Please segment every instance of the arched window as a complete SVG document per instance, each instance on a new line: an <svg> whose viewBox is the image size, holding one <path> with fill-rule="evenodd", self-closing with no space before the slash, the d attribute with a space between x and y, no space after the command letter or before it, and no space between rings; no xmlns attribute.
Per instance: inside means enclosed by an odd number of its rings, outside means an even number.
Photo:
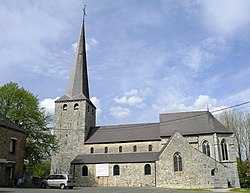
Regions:
<svg viewBox="0 0 250 193"><path fill-rule="evenodd" d="M122 146L119 146L119 153L123 152L122 151Z"/></svg>
<svg viewBox="0 0 250 193"><path fill-rule="evenodd" d="M151 175L151 165L150 164L146 164L144 167L144 175Z"/></svg>
<svg viewBox="0 0 250 193"><path fill-rule="evenodd" d="M133 147L133 152L137 152L137 146L135 144Z"/></svg>
<svg viewBox="0 0 250 193"><path fill-rule="evenodd" d="M90 149L90 153L94 153L94 147L91 147Z"/></svg>
<svg viewBox="0 0 250 193"><path fill-rule="evenodd" d="M211 176L215 176L215 169L212 169L211 172Z"/></svg>
<svg viewBox="0 0 250 193"><path fill-rule="evenodd" d="M222 139L221 144L222 156L222 160L228 160L228 153L227 148L227 144L225 139Z"/></svg>
<svg viewBox="0 0 250 193"><path fill-rule="evenodd" d="M179 152L176 152L173 157L174 167L174 172L182 171L182 158Z"/></svg>
<svg viewBox="0 0 250 193"><path fill-rule="evenodd" d="M67 109L67 104L63 104L63 111L66 111Z"/></svg>
<svg viewBox="0 0 250 193"><path fill-rule="evenodd" d="M79 105L80 104L76 103L74 105L74 110L78 110L79 109Z"/></svg>
<svg viewBox="0 0 250 193"><path fill-rule="evenodd" d="M82 167L82 176L88 176L88 167L86 165Z"/></svg>
<svg viewBox="0 0 250 193"><path fill-rule="evenodd" d="M120 175L120 169L118 165L115 165L113 168L113 175L115 176Z"/></svg>
<svg viewBox="0 0 250 193"><path fill-rule="evenodd" d="M153 148L151 144L148 146L148 151L152 151L152 147Z"/></svg>
<svg viewBox="0 0 250 193"><path fill-rule="evenodd" d="M108 153L108 147L105 147L105 148L104 152L107 153Z"/></svg>
<svg viewBox="0 0 250 193"><path fill-rule="evenodd" d="M205 155L210 156L210 148L209 143L206 139L202 144L202 150Z"/></svg>

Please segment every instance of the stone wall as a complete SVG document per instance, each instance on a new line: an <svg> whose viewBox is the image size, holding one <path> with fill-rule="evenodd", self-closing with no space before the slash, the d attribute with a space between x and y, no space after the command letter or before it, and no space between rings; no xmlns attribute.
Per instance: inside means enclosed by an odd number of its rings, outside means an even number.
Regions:
<svg viewBox="0 0 250 193"><path fill-rule="evenodd" d="M152 145L152 151L159 151L161 148L161 141L148 141L144 142L134 142L120 143L116 143L98 144L87 144L85 145L86 149L86 153L90 153L91 148L94 148L94 153L104 153L105 147L109 148L108 149L108 153L119 153L119 148L121 145L122 149L122 153L129 153L134 152L133 149L134 146L138 147L137 148L137 152L148 152L149 150L149 145Z"/></svg>
<svg viewBox="0 0 250 193"><path fill-rule="evenodd" d="M96 176L96 164L87 164L86 167L87 165L89 171L89 175L87 176L82 176L81 170L84 165L76 165L75 168L75 173L78 185L83 186L137 186L155 186L155 163L118 163L116 164L109 164L109 175L107 176ZM149 175L145 175L144 170L144 168L146 164L150 164L151 168L151 174ZM113 169L115 165L118 165L120 169L120 175L113 175Z"/></svg>
<svg viewBox="0 0 250 193"><path fill-rule="evenodd" d="M213 188L217 187L224 188L228 187L225 167L212 158L205 155L199 151L195 149L189 144L187 140L178 133L176 133L171 139L162 153L159 160L156 165L157 171L157 186L161 187L176 188ZM173 155L177 152L179 152L182 158L182 171L175 172L173 162ZM215 169L215 175L211 175L212 169Z"/></svg>
<svg viewBox="0 0 250 193"><path fill-rule="evenodd" d="M88 131L91 126L95 126L95 108L86 100L81 100L77 101L56 102L55 107L55 129L54 131L58 141L59 149L58 153L57 153L52 156L51 173L70 173L70 163L77 155L85 152L85 146L84 142ZM67 104L67 107L63 106ZM77 103L77 108L75 107Z"/></svg>

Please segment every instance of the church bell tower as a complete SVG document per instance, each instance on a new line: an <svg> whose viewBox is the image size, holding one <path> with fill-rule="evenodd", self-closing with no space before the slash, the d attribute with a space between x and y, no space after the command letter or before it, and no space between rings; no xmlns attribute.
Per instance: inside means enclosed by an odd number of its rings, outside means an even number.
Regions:
<svg viewBox="0 0 250 193"><path fill-rule="evenodd" d="M58 141L59 149L57 153L52 156L51 167L51 173L70 173L70 162L79 154L85 153L85 141L88 135L90 128L95 126L96 122L96 108L90 100L89 95L86 51L85 42L85 38L84 19L83 21L79 39L77 45L75 52L75 56L67 88L65 95L61 97L55 101L55 125L54 132L56 137Z"/></svg>

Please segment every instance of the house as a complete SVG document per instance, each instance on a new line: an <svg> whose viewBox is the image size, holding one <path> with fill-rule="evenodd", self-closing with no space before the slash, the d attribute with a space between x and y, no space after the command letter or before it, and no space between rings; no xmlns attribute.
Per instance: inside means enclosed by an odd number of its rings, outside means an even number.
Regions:
<svg viewBox="0 0 250 193"><path fill-rule="evenodd" d="M1 145L0 152L0 186L13 186L15 181L23 176L24 161L24 157L26 140L26 134L24 130L7 118L4 115L0 114L0 147Z"/></svg>
<svg viewBox="0 0 250 193"><path fill-rule="evenodd" d="M239 183L235 150L236 151L235 141L233 132L226 128L208 111L199 111L161 114L159 122L154 123L132 124L104 126L96 126L96 108L90 100L89 96L87 66L85 43L84 23L83 22L66 93L55 102L55 134L59 142L60 150L52 156L51 173L73 173L76 177L77 181L80 186L152 186L172 188L216 188L239 187Z"/></svg>

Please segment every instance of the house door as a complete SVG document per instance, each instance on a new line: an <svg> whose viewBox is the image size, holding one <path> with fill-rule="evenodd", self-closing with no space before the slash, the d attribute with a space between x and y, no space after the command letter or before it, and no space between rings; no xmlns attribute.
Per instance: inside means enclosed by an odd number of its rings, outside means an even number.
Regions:
<svg viewBox="0 0 250 193"><path fill-rule="evenodd" d="M6 186L10 186L14 184L12 182L13 178L13 173L14 169L13 166L8 166L6 167L5 178L5 184Z"/></svg>

